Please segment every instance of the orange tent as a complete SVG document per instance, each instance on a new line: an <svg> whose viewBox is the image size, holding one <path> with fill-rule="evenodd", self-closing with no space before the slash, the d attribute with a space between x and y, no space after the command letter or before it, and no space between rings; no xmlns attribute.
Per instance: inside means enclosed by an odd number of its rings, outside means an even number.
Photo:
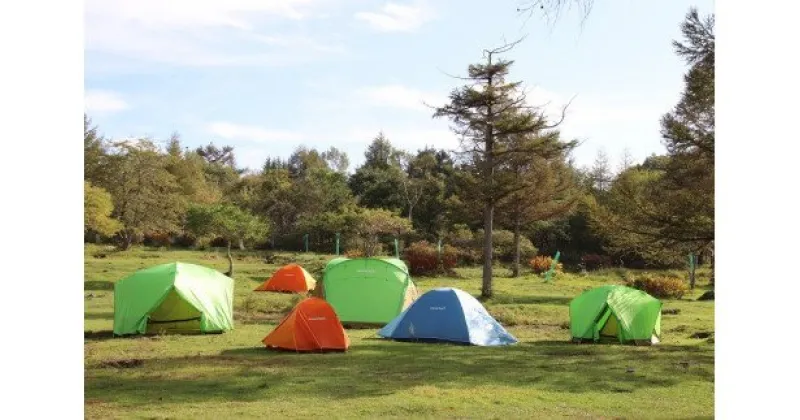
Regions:
<svg viewBox="0 0 800 420"><path fill-rule="evenodd" d="M313 296L298 303L295 307L270 334L261 341L269 348L299 351L345 351L349 346L349 340L334 310L325 300Z"/></svg>
<svg viewBox="0 0 800 420"><path fill-rule="evenodd" d="M304 269L300 265L292 263L285 266L276 271L269 279L253 291L269 291L282 292L305 293L315 288L316 280Z"/></svg>

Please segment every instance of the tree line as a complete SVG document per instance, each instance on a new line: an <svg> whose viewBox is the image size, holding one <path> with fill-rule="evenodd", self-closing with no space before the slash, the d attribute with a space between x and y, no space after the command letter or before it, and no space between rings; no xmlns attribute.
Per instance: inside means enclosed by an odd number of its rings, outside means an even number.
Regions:
<svg viewBox="0 0 800 420"><path fill-rule="evenodd" d="M462 263L483 264L483 296L492 296L493 262L508 261L516 277L525 259L560 252L566 266L676 267L685 264L687 252L713 261L714 219L714 17L701 18L693 8L681 25L684 40L674 42L674 49L689 65L681 100L661 121L665 152L613 171L602 153L591 167L578 167L570 157L578 142L563 137L559 129L563 117L553 121L527 97L519 81L510 80L513 61L502 58L513 50L514 43L484 52L482 61L471 65L450 94L448 104L434 109L432 117L446 119L461 141L457 151L427 147L413 152L396 147L383 133L378 133L364 152L364 161L351 174L348 155L334 146L324 150L298 146L288 158L268 157L260 169L246 171L238 167L234 147L210 144L193 149L185 147L176 133L163 146L149 139L119 140L105 139L84 114L85 242L114 243L123 250L135 244L184 247L223 246L229 249L309 250L332 253L339 237L342 252L369 255L387 254L396 238L404 245L422 241L455 245Z"/></svg>

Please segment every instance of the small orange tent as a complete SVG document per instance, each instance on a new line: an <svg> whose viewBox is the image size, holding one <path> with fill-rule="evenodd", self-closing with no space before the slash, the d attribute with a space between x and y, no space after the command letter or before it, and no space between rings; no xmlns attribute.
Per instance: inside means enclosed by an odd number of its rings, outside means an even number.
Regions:
<svg viewBox="0 0 800 420"><path fill-rule="evenodd" d="M282 292L305 293L315 288L316 280L303 268L300 265L292 263L285 266L276 271L269 279L253 291L269 291Z"/></svg>
<svg viewBox="0 0 800 420"><path fill-rule="evenodd" d="M334 310L325 300L311 296L297 304L293 309L269 335L261 341L269 348L299 351L345 351L349 346L349 340Z"/></svg>

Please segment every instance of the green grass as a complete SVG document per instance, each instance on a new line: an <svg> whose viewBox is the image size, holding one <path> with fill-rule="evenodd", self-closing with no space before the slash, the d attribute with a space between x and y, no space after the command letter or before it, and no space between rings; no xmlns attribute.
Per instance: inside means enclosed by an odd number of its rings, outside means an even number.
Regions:
<svg viewBox="0 0 800 420"><path fill-rule="evenodd" d="M260 342L299 298L291 295L250 292L281 265L295 259L316 275L330 256L280 254L275 265L265 263L260 253L242 253L236 265L235 308L236 329L226 334L124 338L109 338L113 322L113 283L140 268L175 260L203 264L225 272L228 264L221 253L140 249L117 253L87 245L85 252L85 406L87 418L210 418L255 417L270 418L323 416L334 418L550 418L569 417L682 418L713 417L714 343L689 337L695 332L714 331L714 303L695 301L707 284L703 272L700 277L701 287L680 300L665 300L664 309L680 309L679 314L662 316L663 341L659 346L645 347L569 343L569 300L587 287L622 282L622 272L608 270L585 276L566 274L547 285L539 277L508 278L508 269L496 268L495 297L484 304L522 343L498 348L392 342L376 338L376 329L347 330L352 343L348 353L304 354L269 352ZM457 287L477 295L480 287L480 268L458 269L459 278L414 278L421 291L440 286ZM127 368L105 367L104 362L120 359L143 359L142 366Z"/></svg>

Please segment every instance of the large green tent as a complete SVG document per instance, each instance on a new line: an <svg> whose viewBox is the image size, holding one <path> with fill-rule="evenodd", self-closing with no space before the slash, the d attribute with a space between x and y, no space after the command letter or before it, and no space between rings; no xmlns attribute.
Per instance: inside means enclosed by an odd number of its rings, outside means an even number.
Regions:
<svg viewBox="0 0 800 420"><path fill-rule="evenodd" d="M176 262L156 266L140 270L115 284L114 293L114 335L120 335L165 332L187 333L196 332L221 332L233 329L233 280L218 271L198 265Z"/></svg>
<svg viewBox="0 0 800 420"><path fill-rule="evenodd" d="M651 344L658 343L660 335L661 307L662 303L657 299L642 291L619 285L607 285L589 290L574 298L570 304L570 327L572 336L575 341L592 341L597 342L605 338L617 339L620 343Z"/></svg>
<svg viewBox="0 0 800 420"><path fill-rule="evenodd" d="M332 260L325 267L322 284L317 286L317 293L332 305L342 323L351 324L367 324L384 325L401 313L417 296L417 290L410 276L407 266L401 260L394 258L362 258L352 259L339 257Z"/></svg>

